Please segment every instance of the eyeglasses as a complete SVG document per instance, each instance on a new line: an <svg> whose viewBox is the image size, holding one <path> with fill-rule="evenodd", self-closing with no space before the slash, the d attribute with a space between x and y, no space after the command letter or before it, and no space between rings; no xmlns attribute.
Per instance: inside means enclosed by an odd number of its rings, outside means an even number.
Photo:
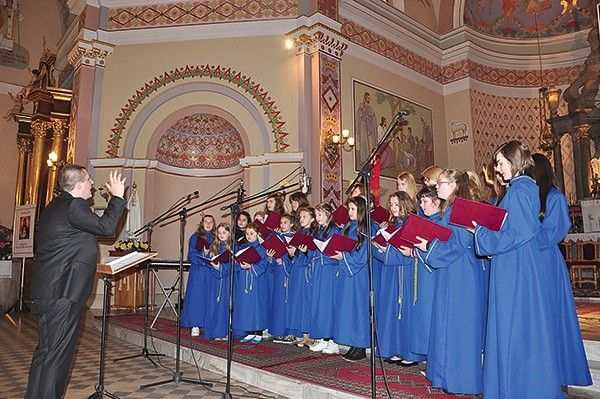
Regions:
<svg viewBox="0 0 600 399"><path fill-rule="evenodd" d="M437 186L441 186L443 184L449 184L453 182L454 181L438 181L436 184Z"/></svg>

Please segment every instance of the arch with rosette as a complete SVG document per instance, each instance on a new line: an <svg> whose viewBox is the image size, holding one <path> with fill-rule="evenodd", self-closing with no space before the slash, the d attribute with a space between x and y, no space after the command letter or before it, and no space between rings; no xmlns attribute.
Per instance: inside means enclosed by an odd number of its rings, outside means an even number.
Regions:
<svg viewBox="0 0 600 399"><path fill-rule="evenodd" d="M230 84L250 95L253 101L256 102L267 118L271 128L277 152L284 152L289 145L284 141L288 134L285 130L285 123L274 101L261 86L249 77L229 68L211 65L187 66L166 72L148 82L133 95L122 108L114 123L105 153L111 158L117 157L123 134L137 109L141 106L143 102L160 90L172 84L185 79L216 79Z"/></svg>

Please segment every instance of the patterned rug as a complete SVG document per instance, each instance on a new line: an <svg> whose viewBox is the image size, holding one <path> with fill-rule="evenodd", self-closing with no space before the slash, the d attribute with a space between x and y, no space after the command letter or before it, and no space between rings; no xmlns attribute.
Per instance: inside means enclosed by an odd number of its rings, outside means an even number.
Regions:
<svg viewBox="0 0 600 399"><path fill-rule="evenodd" d="M265 340L260 345L242 344L237 339L234 343L233 361L277 374L323 386L367 397L371 397L370 363L367 359L354 363L345 362L340 355L327 355L314 353L305 348L299 348L294 345L275 344ZM386 379L393 398L411 399L434 398L439 399L460 398L480 398L479 396L465 395L458 396L449 394L440 389L433 389L429 381L420 374L422 367L405 368L395 365L382 364L378 361L376 376L377 397L388 397L385 386ZM214 341L190 336L190 329L183 327L180 345L223 358L227 356L227 341ZM144 315L129 315L109 316L109 323L139 333L143 333ZM173 321L159 318L155 324L152 333L153 338L172 342L176 341L176 326Z"/></svg>
<svg viewBox="0 0 600 399"><path fill-rule="evenodd" d="M577 314L581 316L592 317L596 317L600 318L600 302L584 302L576 301L576 308Z"/></svg>

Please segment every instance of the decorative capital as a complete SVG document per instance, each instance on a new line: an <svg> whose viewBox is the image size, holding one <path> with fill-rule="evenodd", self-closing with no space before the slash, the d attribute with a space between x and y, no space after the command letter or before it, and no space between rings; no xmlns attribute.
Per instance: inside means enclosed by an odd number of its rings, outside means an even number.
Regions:
<svg viewBox="0 0 600 399"><path fill-rule="evenodd" d="M80 67L82 64L90 67L104 67L106 59L111 55L115 46L111 44L94 40L88 41L84 39L78 39L76 43L69 53L68 55L69 63L76 68Z"/></svg>
<svg viewBox="0 0 600 399"><path fill-rule="evenodd" d="M47 121L40 120L36 120L31 122L31 127L32 133L35 138L41 137L39 138L45 138L47 131L52 128L52 123Z"/></svg>
<svg viewBox="0 0 600 399"><path fill-rule="evenodd" d="M297 54L313 54L319 51L324 52L336 58L340 59L348 46L348 39L339 33L332 30L321 23L318 23L309 27L303 26L289 33L288 36L293 40L297 50Z"/></svg>
<svg viewBox="0 0 600 399"><path fill-rule="evenodd" d="M52 119L51 121L53 133L54 138L55 137L59 137L63 136L68 127L68 121L67 121L63 119Z"/></svg>
<svg viewBox="0 0 600 399"><path fill-rule="evenodd" d="M33 149L33 145L31 140L28 138L17 138L16 141L16 145L17 143L19 153L22 154L31 153Z"/></svg>

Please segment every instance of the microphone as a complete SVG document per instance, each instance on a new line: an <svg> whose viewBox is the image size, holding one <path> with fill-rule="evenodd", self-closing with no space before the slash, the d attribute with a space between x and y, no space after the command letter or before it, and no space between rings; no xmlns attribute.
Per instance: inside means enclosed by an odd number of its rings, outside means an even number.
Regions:
<svg viewBox="0 0 600 399"><path fill-rule="evenodd" d="M300 180L301 192L305 194L309 193L310 190L311 180L310 176L308 176L304 167L302 168L302 172L300 175Z"/></svg>
<svg viewBox="0 0 600 399"><path fill-rule="evenodd" d="M403 117L407 116L411 114L411 111L407 109L405 109L400 111L399 111L397 115L399 117Z"/></svg>
<svg viewBox="0 0 600 399"><path fill-rule="evenodd" d="M194 192L189 194L184 197L187 200L185 201L189 201L191 198L196 196L199 195L199 191L194 191Z"/></svg>

